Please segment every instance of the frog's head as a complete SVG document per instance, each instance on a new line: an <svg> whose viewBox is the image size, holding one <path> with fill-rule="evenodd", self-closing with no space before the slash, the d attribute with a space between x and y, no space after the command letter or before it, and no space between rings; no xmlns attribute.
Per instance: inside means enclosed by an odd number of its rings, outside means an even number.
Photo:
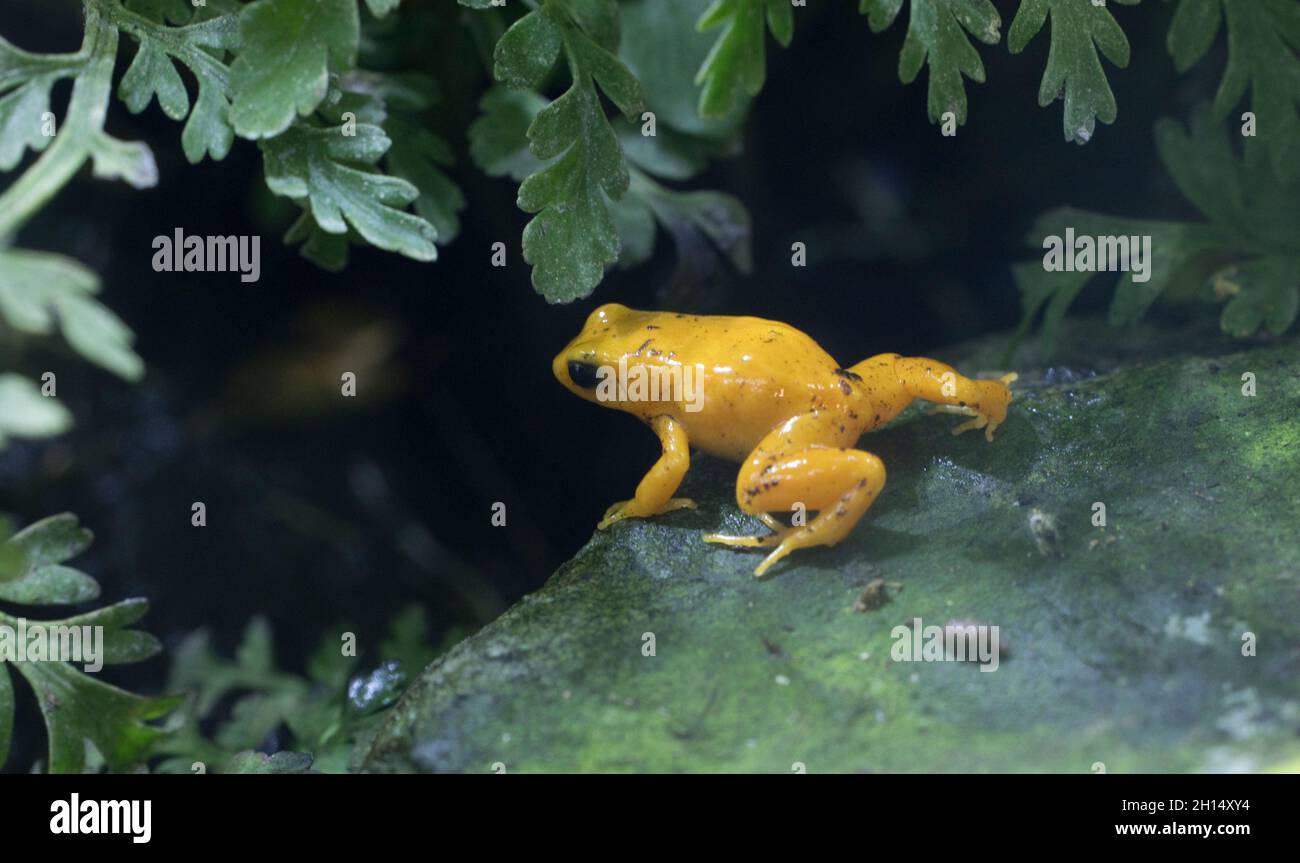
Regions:
<svg viewBox="0 0 1300 863"><path fill-rule="evenodd" d="M646 315L619 304L610 303L600 306L589 315L580 332L554 359L552 366L555 377L566 389L589 401L605 403L609 400L597 398L597 387L600 382L603 368L607 370L616 369L621 357L633 355L640 344L646 341L642 320Z"/></svg>

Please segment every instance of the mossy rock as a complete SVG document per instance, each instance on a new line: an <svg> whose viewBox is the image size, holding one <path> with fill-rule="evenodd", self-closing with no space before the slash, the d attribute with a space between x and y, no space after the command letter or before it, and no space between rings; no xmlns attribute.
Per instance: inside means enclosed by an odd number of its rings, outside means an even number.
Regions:
<svg viewBox="0 0 1300 863"><path fill-rule="evenodd" d="M834 548L796 552L761 581L750 575L762 555L704 544L705 532L764 532L733 501L734 466L697 457L684 487L700 508L602 530L539 590L426 669L357 760L370 771L743 771L1101 771L1295 770L1300 764L1300 352L1295 340L1246 347L1211 334L1141 328L1122 332L1086 322L1074 325L1049 366L1035 344L1019 352L1016 402L992 445L977 434L949 435L953 419L911 410L859 444L882 457L890 473L885 491L848 540ZM918 617L927 625L959 620L998 625L1005 652L991 674L968 662L895 662L891 630ZM934 353L968 371L997 368L1005 338ZM853 610L859 592L875 577L901 585L879 609ZM1253 373L1257 395L1243 395L1243 373ZM1093 526L1096 502L1106 505L1106 526ZM654 656L643 654L646 633L654 635Z"/></svg>

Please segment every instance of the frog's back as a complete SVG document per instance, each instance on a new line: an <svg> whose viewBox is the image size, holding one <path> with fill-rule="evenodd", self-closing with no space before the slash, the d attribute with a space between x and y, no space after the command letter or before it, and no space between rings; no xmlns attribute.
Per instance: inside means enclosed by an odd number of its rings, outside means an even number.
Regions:
<svg viewBox="0 0 1300 863"><path fill-rule="evenodd" d="M738 461L743 460L769 431L796 415L844 397L835 374L838 363L807 334L785 323L747 316L701 316L661 313L643 313L658 318L645 320L646 335L655 337L645 350L658 349L678 363L703 366L703 408L696 413L681 412L679 418L686 426L693 446L709 454Z"/></svg>
<svg viewBox="0 0 1300 863"><path fill-rule="evenodd" d="M652 339L651 346L664 353L674 353L677 360L687 363L702 363L708 368L728 368L756 382L766 381L777 387L805 384L825 377L837 367L835 360L804 332L785 323L749 316L709 316L659 312L643 312L647 318L645 331Z"/></svg>

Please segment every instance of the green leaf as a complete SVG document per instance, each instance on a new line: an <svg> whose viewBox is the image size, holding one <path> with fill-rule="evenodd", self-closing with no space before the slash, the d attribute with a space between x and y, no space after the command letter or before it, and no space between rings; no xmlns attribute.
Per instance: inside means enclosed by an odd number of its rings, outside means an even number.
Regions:
<svg viewBox="0 0 1300 863"><path fill-rule="evenodd" d="M1026 238L1031 245L1043 250L1045 237L1067 238L1070 230L1077 237L1150 237L1149 279L1139 282L1133 273L1120 273L1110 310L1110 322L1117 326L1132 324L1141 318L1158 296L1168 288L1178 274L1205 254L1221 250L1230 243L1230 237L1215 226L1129 219L1069 208L1060 208L1041 215ZM1016 266L1014 273L1022 300L1022 335L1041 307L1049 301L1044 335L1049 342L1056 338L1061 321L1070 304L1089 281L1108 274L1091 271L1048 271L1043 260ZM1076 252L1067 246L1064 253L1072 258Z"/></svg>
<svg viewBox="0 0 1300 863"><path fill-rule="evenodd" d="M56 75L43 75L28 80L0 98L0 171L8 171L20 162L26 149L30 148L34 152L42 152L54 136L45 134L46 129L45 116L49 111L50 89L57 80Z"/></svg>
<svg viewBox="0 0 1300 863"><path fill-rule="evenodd" d="M543 168L544 163L533 155L528 145L527 130L536 116L548 103L546 99L533 92L496 85L490 88L478 103L482 113L469 127L468 134L470 153L475 162L484 172L493 177L508 176L519 182Z"/></svg>
<svg viewBox="0 0 1300 863"><path fill-rule="evenodd" d="M1256 115L1257 135L1245 138L1248 156L1257 147L1265 151L1277 175L1288 180L1300 176L1300 55L1300 5L1292 0L1180 0L1168 34L1167 45L1179 72L1188 70L1205 56L1226 19L1228 62L1214 101L1215 117L1222 122L1250 90L1252 112Z"/></svg>
<svg viewBox="0 0 1300 863"><path fill-rule="evenodd" d="M230 72L220 59L227 51L237 47L239 39L239 16L234 13L217 14L213 17L182 27L167 27L159 23L132 21L130 31L139 44L136 55L120 83L118 93L131 113L140 113L155 97L166 115L175 120L188 118L182 133L182 146L188 162L194 164L209 155L216 161L228 155L235 134L230 122ZM173 61L183 63L198 81L198 95L192 106L187 92Z"/></svg>
<svg viewBox="0 0 1300 863"><path fill-rule="evenodd" d="M1178 188L1208 219L1202 222L1155 222L1066 209L1055 210L1041 216L1027 240L1040 248L1044 236L1064 237L1067 228L1090 237L1126 236L1151 237L1150 279L1140 283L1127 274L1119 277L1109 316L1113 325L1136 323L1158 297L1179 282L1207 276L1212 268L1218 271L1210 280L1212 298L1228 302L1219 318L1225 333L1245 338L1262 329L1276 336L1289 329L1295 320L1300 276L1300 237L1293 227L1300 222L1300 183L1279 181L1267 163L1254 164L1235 155L1223 124L1216 121L1208 105L1196 109L1189 128L1166 118L1156 124L1157 151ZM1054 341L1067 308L1096 272L1048 272L1040 261L1015 267L1023 314L1017 339L1027 333L1039 311L1045 307L1044 335L1049 344Z"/></svg>
<svg viewBox="0 0 1300 863"><path fill-rule="evenodd" d="M443 169L454 163L453 152L445 140L427 128L422 113L437 100L436 82L427 76L417 75L396 76L369 72L355 71L338 79L337 101L331 99L320 113L333 123L354 122L380 126L392 142L382 164L392 176L408 181L419 192L413 204L416 213L434 227L437 243L449 243L460 232L459 213L465 206L464 195ZM294 240L307 240L303 251L306 256L329 268L346 262L347 243L340 238L334 243L318 241L317 235L323 233L310 224L295 227Z"/></svg>
<svg viewBox="0 0 1300 863"><path fill-rule="evenodd" d="M535 288L552 302L567 302L588 295L603 277L604 267L618 259L619 240L605 197L618 199L626 190L629 182L627 167L613 129L601 105L596 85L631 120L644 107L639 84L630 72L604 44L618 31L609 22L617 7L593 1L581 4L550 3L519 20L502 38L496 49L498 78L508 83L536 83L545 72L538 57L551 56L553 37L559 40L572 73L570 88L536 115L527 132L532 154L541 161L556 160L524 180L519 189L518 206L535 215L523 233L523 258L534 267L532 279ZM525 34L509 40L512 31ZM524 24L532 17L539 23Z"/></svg>
<svg viewBox="0 0 1300 863"><path fill-rule="evenodd" d="M179 697L141 697L97 680L62 662L9 663L25 678L37 697L49 736L49 773L79 773L85 764L85 741L92 742L112 770L121 771L142 763L151 753L165 732L147 722L164 716L180 703Z"/></svg>
<svg viewBox="0 0 1300 863"><path fill-rule="evenodd" d="M40 153L53 139L45 122L45 115L50 109L50 91L55 82L76 74L85 62L81 54L32 54L16 47L0 37L0 171L8 171L18 164L27 148Z"/></svg>
<svg viewBox="0 0 1300 863"><path fill-rule="evenodd" d="M406 681L431 654L425 617L419 609L407 608L394 620L379 653L388 660L361 674L350 675L358 660L341 650L353 629L343 624L324 637L308 661L309 679L277 670L272 651L270 626L263 617L251 621L232 663L213 654L205 632L193 633L175 652L168 686L190 690L190 698L162 751L170 756L158 768L166 772L189 772L192 763L199 760L215 772L234 772L268 766L266 756L250 752L280 728L288 728L288 752L271 755L270 765L289 763L323 772L345 772L355 744L373 730L400 693ZM227 720L217 727L214 740L209 740L200 729L200 722L210 721L214 708L233 692L241 692Z"/></svg>
<svg viewBox="0 0 1300 863"><path fill-rule="evenodd" d="M415 212L433 226L439 243L448 243L459 233L460 223L458 214L466 205L464 195L443 169L451 165L454 160L451 148L444 139L425 128L403 118L393 116L383 126L393 142L385 160L385 166L393 176L406 180L416 188L419 194L414 203Z"/></svg>
<svg viewBox="0 0 1300 863"><path fill-rule="evenodd" d="M618 237L605 202L605 188L613 187L619 195L626 187L626 168L617 152L617 144L611 132L607 140L602 138L593 149L585 142L576 143L559 161L526 179L519 189L518 204L526 212L539 214L525 226L523 237L524 259L534 267L532 280L535 288L551 302L568 302L587 296L602 279L605 266L617 260L619 249ZM607 166L616 163L621 170L615 172L613 181L602 184L595 172L603 160Z"/></svg>
<svg viewBox="0 0 1300 863"><path fill-rule="evenodd" d="M286 232L283 239L286 245L301 244L299 251L302 256L328 272L340 272L346 268L350 244L364 242L351 228L343 234L331 234L321 229L316 223L308 209L304 209Z"/></svg>
<svg viewBox="0 0 1300 863"><path fill-rule="evenodd" d="M62 625L75 626L103 627L103 660L105 664L115 665L141 662L158 655L162 649L161 643L149 633L126 628L142 619L147 614L149 607L147 600L134 598L59 621Z"/></svg>
<svg viewBox="0 0 1300 863"><path fill-rule="evenodd" d="M179 74L169 57L153 41L144 41L119 84L119 95L133 114L144 110L155 95L165 115L174 120L183 119L189 112L190 106L187 92Z"/></svg>
<svg viewBox="0 0 1300 863"><path fill-rule="evenodd" d="M56 436L68 430L72 424L71 414L53 398L44 397L32 382L18 375L5 373L0 375L0 447L4 446L9 438L42 438Z"/></svg>
<svg viewBox="0 0 1300 863"><path fill-rule="evenodd" d="M722 117L700 117L699 110L700 92L695 77L717 39L696 29L695 25L712 0L625 0L620 6L623 31L619 55L642 86L647 109L655 114L658 128L670 127L674 131L728 145L735 139L748 109L749 97L736 99L733 108Z"/></svg>
<svg viewBox="0 0 1300 863"><path fill-rule="evenodd" d="M51 516L34 523L8 539L7 544L21 552L28 567L34 567L62 563L85 552L93 542L93 533L80 525L76 516L70 513Z"/></svg>
<svg viewBox="0 0 1300 863"><path fill-rule="evenodd" d="M47 565L33 570L23 577L12 582L0 582L0 599L21 605L73 604L92 601L100 596L100 588L96 581L78 570L58 565Z"/></svg>
<svg viewBox="0 0 1300 863"><path fill-rule="evenodd" d="M623 246L618 265L624 268L641 264L650 257L654 246L656 221L673 237L678 253L677 278L690 280L695 273L706 274L712 270L712 259L719 253L726 257L737 270L747 274L752 268L752 229L749 213L742 202L729 194L707 190L681 192L665 187L640 170L634 170L630 190L614 210Z"/></svg>
<svg viewBox="0 0 1300 863"><path fill-rule="evenodd" d="M33 689L47 728L49 748L48 769L54 773L80 773L87 765L86 755L89 742L112 770L126 770L145 761L165 732L148 721L162 716L179 704L179 697L142 698L102 682L68 663L113 665L138 662L157 654L162 647L152 635L128 628L147 613L148 603L137 598L69 618L25 622L29 633L34 626L69 628L68 632L81 632L81 627L100 628L102 653L95 656L30 658L19 661L14 652L0 659L0 764L8 750L12 725L12 689L7 670L17 671ZM63 564L89 547L92 534L79 526L75 516L65 514L41 520L6 540L5 550L18 556L17 577L0 582L0 600L27 605L67 604L95 598L100 590L92 578ZM16 632L21 620L0 612L0 625Z"/></svg>
<svg viewBox="0 0 1300 863"><path fill-rule="evenodd" d="M230 717L218 728L214 738L217 744L226 750L236 750L256 747L282 724L299 708L299 694L294 692L275 692L271 693L256 693L242 697L232 706Z"/></svg>
<svg viewBox="0 0 1300 863"><path fill-rule="evenodd" d="M494 52L494 78L510 87L535 89L539 87L562 50L562 28L552 17L540 11L533 11L518 20L501 36Z"/></svg>
<svg viewBox="0 0 1300 863"><path fill-rule="evenodd" d="M985 71L978 52L970 43L967 33L986 44L996 44L1000 39L1001 18L989 0L912 0L907 35L900 55L899 76L904 85L913 82L924 64L929 66L928 111L931 122L938 122L946 112L952 112L960 125L967 119L967 101L963 75L978 83L984 83ZM859 10L866 16L873 32L881 32L892 24L901 9L902 0L861 0Z"/></svg>
<svg viewBox="0 0 1300 863"><path fill-rule="evenodd" d="M17 331L37 335L48 335L59 329L70 346L86 359L129 381L139 380L144 372L144 363L131 347L135 336L124 323L94 298L100 287L98 275L73 260L57 254L0 248L0 315Z"/></svg>
<svg viewBox="0 0 1300 863"><path fill-rule="evenodd" d="M158 183L158 172L155 160L149 147L142 142L123 141L98 131L93 136L94 141L92 153L92 173L96 178L108 180L121 179L135 189L151 188Z"/></svg>
<svg viewBox="0 0 1300 863"><path fill-rule="evenodd" d="M238 690L252 690L270 692L303 693L307 687L300 679L276 670L271 651L271 636L269 624L264 617L256 616L247 625L234 662L223 660L213 652L207 632L201 629L187 637L173 653L168 688L175 690L189 690L196 695L195 711L198 717L205 718L228 693Z"/></svg>
<svg viewBox="0 0 1300 863"><path fill-rule="evenodd" d="M654 136L644 135L637 129L626 124L620 124L619 133L620 144L628 161L661 178L673 180L688 180L704 170L713 156L718 155L717 142L706 139L681 134L666 126L659 128Z"/></svg>
<svg viewBox="0 0 1300 863"><path fill-rule="evenodd" d="M64 605L89 601L98 598L100 591L98 583L85 573L62 565L88 548L93 540L91 532L81 527L74 515L66 513L39 521L7 539L3 547L17 556L17 564L11 576L0 581L0 600L23 605Z"/></svg>
<svg viewBox="0 0 1300 863"><path fill-rule="evenodd" d="M611 212L615 227L620 239L620 250L618 265L620 269L628 269L645 263L653 254L656 238L656 224L653 211L640 196L631 191L612 205Z"/></svg>
<svg viewBox="0 0 1300 863"><path fill-rule="evenodd" d="M1274 336L1284 334L1295 321L1300 307L1300 257L1268 256L1228 268L1214 277L1216 291L1228 294L1232 298L1225 304L1220 320L1222 331L1239 338L1247 338L1262 330Z"/></svg>
<svg viewBox="0 0 1300 863"><path fill-rule="evenodd" d="M1042 28L1049 15L1051 19L1050 52L1039 92L1039 106L1045 107L1058 98L1064 97L1064 140L1085 144L1092 138L1097 120L1110 124L1116 118L1117 106L1098 55L1098 49L1112 63L1121 68L1127 67L1130 52L1127 39L1106 5L1094 5L1092 0L1022 0L1008 34L1007 46L1013 55L1020 53ZM1141 0L1115 0L1126 5L1134 5Z"/></svg>
<svg viewBox="0 0 1300 863"><path fill-rule="evenodd" d="M245 7L239 17L241 50L230 70L233 99L231 118L235 129L242 137L258 139L275 137L289 128L296 115L305 117L315 111L327 94L330 72L346 71L354 66L361 32L356 0L257 0Z"/></svg>
<svg viewBox="0 0 1300 863"><path fill-rule="evenodd" d="M196 10L189 0L126 0L124 5L129 9L152 21L182 25L189 22L194 15Z"/></svg>
<svg viewBox="0 0 1300 863"><path fill-rule="evenodd" d="M222 772L241 774L298 774L310 772L313 759L310 754L297 752L280 752L270 755L252 751L244 751L232 756Z"/></svg>
<svg viewBox="0 0 1300 863"><path fill-rule="evenodd" d="M788 0L716 0L698 19L697 28L701 33L721 26L721 31L695 76L695 83L703 87L699 98L698 111L702 118L718 118L726 116L745 98L751 98L760 92L765 82L766 70L765 47L765 25L779 44L787 48L793 36L793 10Z"/></svg>
<svg viewBox="0 0 1300 863"><path fill-rule="evenodd" d="M416 199L420 192L407 181L367 169L384 156L392 143L380 127L358 123L354 135L345 135L343 127L323 128L295 125L279 136L259 143L264 154L267 185L275 193L304 203L318 227L329 234L344 235L350 226L370 244L421 261L436 259L435 231L427 221L402 209Z"/></svg>

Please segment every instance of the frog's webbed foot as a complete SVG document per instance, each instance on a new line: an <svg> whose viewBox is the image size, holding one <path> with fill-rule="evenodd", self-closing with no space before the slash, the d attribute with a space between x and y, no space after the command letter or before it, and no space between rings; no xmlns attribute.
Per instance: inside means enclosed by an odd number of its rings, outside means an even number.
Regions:
<svg viewBox="0 0 1300 863"><path fill-rule="evenodd" d="M957 435L970 430L984 429L986 440L992 443L994 431L1001 425L1006 413L1006 406L1011 400L1010 384L1019 377L1013 372L1001 377L998 382L1003 390L1005 401L999 400L999 393L986 394L985 398L993 402L998 413L992 415L964 403L941 403L933 405L926 413L932 414L947 413L973 417L952 429L952 434ZM968 381L977 385L986 382L976 381Z"/></svg>
<svg viewBox="0 0 1300 863"><path fill-rule="evenodd" d="M962 407L955 405L933 405L926 413L933 415L945 413L972 417L973 418L952 428L952 435L958 435L970 430L985 429L986 440L992 441L992 433L1001 423L990 423L989 418L969 407Z"/></svg>
<svg viewBox="0 0 1300 863"><path fill-rule="evenodd" d="M602 530L618 522L628 518L644 518L658 515L686 508L691 509L696 508L696 503L691 499L674 497L655 509L647 511L640 507L635 499L631 500L618 502L610 506L596 528Z"/></svg>

